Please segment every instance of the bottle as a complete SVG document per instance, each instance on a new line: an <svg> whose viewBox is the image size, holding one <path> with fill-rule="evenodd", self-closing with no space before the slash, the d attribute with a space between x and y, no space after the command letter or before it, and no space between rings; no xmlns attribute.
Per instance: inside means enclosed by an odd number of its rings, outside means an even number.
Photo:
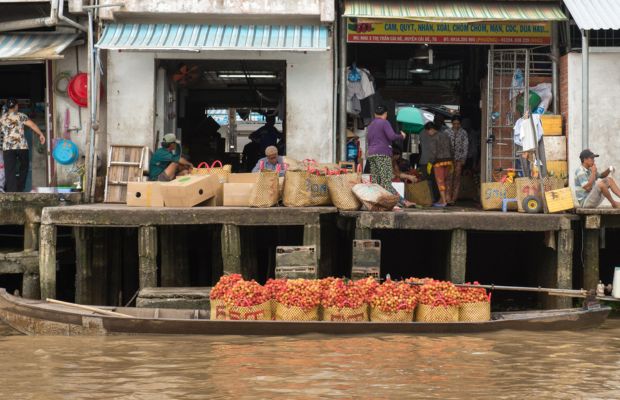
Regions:
<svg viewBox="0 0 620 400"><path fill-rule="evenodd" d="M599 281L596 288L596 293L597 297L603 297L605 294L605 286L600 279Z"/></svg>

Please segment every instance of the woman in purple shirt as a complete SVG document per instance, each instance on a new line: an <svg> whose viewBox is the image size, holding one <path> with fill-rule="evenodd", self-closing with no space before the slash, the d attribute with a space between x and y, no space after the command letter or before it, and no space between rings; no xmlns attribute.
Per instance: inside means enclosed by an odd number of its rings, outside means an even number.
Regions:
<svg viewBox="0 0 620 400"><path fill-rule="evenodd" d="M368 140L368 161L370 165L371 177L372 183L376 183L393 194L399 195L392 185L393 172L392 167L392 149L391 144L393 141L405 138L405 133L396 134L387 119L387 110L384 106L380 105L375 108L375 117L368 127L367 142ZM400 205L409 206L416 205L401 198Z"/></svg>

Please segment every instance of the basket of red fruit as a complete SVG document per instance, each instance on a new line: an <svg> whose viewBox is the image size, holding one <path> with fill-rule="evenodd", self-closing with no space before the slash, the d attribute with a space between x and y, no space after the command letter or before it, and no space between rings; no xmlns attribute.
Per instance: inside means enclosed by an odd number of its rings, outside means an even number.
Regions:
<svg viewBox="0 0 620 400"><path fill-rule="evenodd" d="M321 305L322 305L323 316L322 321L352 322L368 321L368 305L366 295L366 288L361 284L357 285L354 281L339 279L331 279L323 285Z"/></svg>
<svg viewBox="0 0 620 400"><path fill-rule="evenodd" d="M490 296L484 288L461 287L459 289L461 302L459 308L459 321L476 322L489 321L491 317ZM476 281L474 285L478 284Z"/></svg>
<svg viewBox="0 0 620 400"><path fill-rule="evenodd" d="M227 311L229 320L271 320L272 316L271 305L271 300L267 289L259 284L255 280L247 281L242 280L235 283L233 287L228 292L226 298Z"/></svg>
<svg viewBox="0 0 620 400"><path fill-rule="evenodd" d="M284 285L275 293L274 297L276 302L275 315L275 320L298 321L319 321L319 306L321 302L321 287L320 282L316 280L296 279L286 280L286 285Z"/></svg>
<svg viewBox="0 0 620 400"><path fill-rule="evenodd" d="M412 322L417 299L416 289L407 283L401 281L397 282L388 279L382 284L377 287L372 295L370 303L371 307L370 320L374 322Z"/></svg>
<svg viewBox="0 0 620 400"><path fill-rule="evenodd" d="M459 291L451 282L432 280L428 280L419 288L419 304L416 311L416 322L459 322L459 312L460 296Z"/></svg>
<svg viewBox="0 0 620 400"><path fill-rule="evenodd" d="M210 293L210 320L228 320L228 307L226 303L226 297L230 289L238 282L244 280L240 274L223 275L216 285L212 289Z"/></svg>

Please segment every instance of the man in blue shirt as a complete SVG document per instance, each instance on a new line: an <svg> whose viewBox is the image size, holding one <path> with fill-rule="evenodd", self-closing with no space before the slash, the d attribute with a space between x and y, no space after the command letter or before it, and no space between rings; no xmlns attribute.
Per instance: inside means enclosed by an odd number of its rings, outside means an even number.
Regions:
<svg viewBox="0 0 620 400"><path fill-rule="evenodd" d="M153 155L149 164L149 181L156 181L167 182L174 179L178 176L187 175L193 167L191 163L181 156L181 150L180 145L173 133L169 133L163 136L161 147Z"/></svg>
<svg viewBox="0 0 620 400"><path fill-rule="evenodd" d="M266 157L261 158L254 167L252 171L254 173L261 172L259 171L264 170L277 171L278 164L280 167L279 176L284 176L285 172L285 167L283 157L278 156L278 149L274 146L269 146L265 151Z"/></svg>
<svg viewBox="0 0 620 400"><path fill-rule="evenodd" d="M613 178L608 175L613 171L611 167L599 174L594 159L600 155L594 153L589 149L585 149L580 154L581 165L575 172L575 193L580 206L584 208L597 208L605 198L610 202L613 208L620 208L620 202L615 201L610 191L620 197L620 189Z"/></svg>

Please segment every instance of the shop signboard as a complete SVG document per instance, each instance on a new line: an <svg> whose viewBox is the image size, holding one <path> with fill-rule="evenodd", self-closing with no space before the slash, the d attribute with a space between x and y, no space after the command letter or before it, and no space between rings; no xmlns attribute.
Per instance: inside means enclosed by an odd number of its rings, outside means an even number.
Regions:
<svg viewBox="0 0 620 400"><path fill-rule="evenodd" d="M415 43L438 44L470 44L477 45L500 44L539 45L551 44L551 24L547 22L486 22L466 23L456 22L452 23L426 22L402 20L366 20L350 18L347 24L347 42L352 43Z"/></svg>

